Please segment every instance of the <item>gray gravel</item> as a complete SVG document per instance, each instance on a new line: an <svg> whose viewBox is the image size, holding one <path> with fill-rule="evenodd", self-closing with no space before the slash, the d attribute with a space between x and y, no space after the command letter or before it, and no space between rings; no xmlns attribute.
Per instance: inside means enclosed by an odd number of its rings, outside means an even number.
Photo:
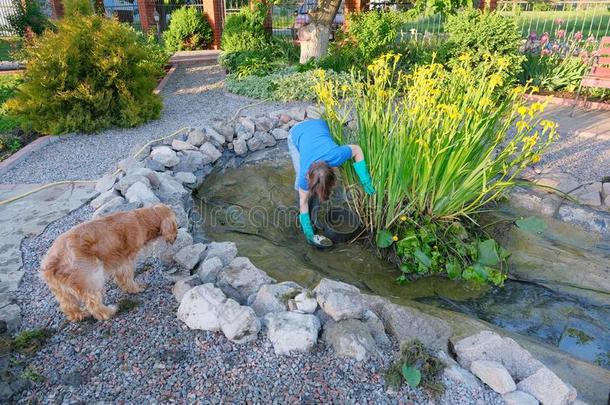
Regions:
<svg viewBox="0 0 610 405"><path fill-rule="evenodd" d="M387 392L384 386L383 372L390 365L393 354L387 351L380 360L361 363L335 357L325 345L319 344L312 353L287 356L276 356L266 335L261 333L258 339L245 345L234 345L221 334L186 329L176 317L177 304L171 293L172 283L165 274L163 266L155 262L146 263L138 268L138 280L149 286L145 292L134 297L141 303L137 308L120 314L106 322L87 321L77 324L66 323L52 296L37 274L40 259L59 234L90 217L92 213L86 205L52 224L39 236L23 240L22 248L25 276L17 295L23 314L23 329L50 327L56 331L45 346L29 359L25 359L26 366L44 376L44 381L32 383L13 400L20 403L64 403L102 401L133 403L184 402L221 403L428 403L429 399L424 392L404 387L398 392ZM501 398L490 390L474 391L447 381L448 389L440 404L502 404ZM115 302L125 296L111 284L106 295L107 302Z"/></svg>
<svg viewBox="0 0 610 405"><path fill-rule="evenodd" d="M121 129L111 129L95 134L74 134L62 136L60 141L47 146L36 152L4 174L0 176L0 183L42 183L65 180L95 179L115 168L117 162L131 155L147 142L170 134L183 127L200 127L217 118L231 119L239 108L257 102L256 100L226 93L222 86L225 75L223 70L218 66L205 66L201 67L181 67L176 70L163 90L164 108L160 119L135 128ZM265 103L243 110L242 114L254 116L293 105L284 103Z"/></svg>

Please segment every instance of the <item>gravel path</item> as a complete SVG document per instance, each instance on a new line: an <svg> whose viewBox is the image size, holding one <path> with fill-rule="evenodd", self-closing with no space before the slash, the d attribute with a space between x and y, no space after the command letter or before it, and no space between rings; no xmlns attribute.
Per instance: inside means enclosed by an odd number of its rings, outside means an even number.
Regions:
<svg viewBox="0 0 610 405"><path fill-rule="evenodd" d="M164 108L160 119L135 128L121 129L110 129L97 134L75 134L63 136L61 140L45 147L31 155L0 177L0 183L43 183L63 180L94 179L114 169L117 162L131 155L147 142L170 134L183 127L200 127L217 118L232 118L239 108L257 102L257 100L225 93L222 86L225 75L223 70L218 66L204 66L202 67L181 67L176 70L163 90ZM243 115L259 115L269 111L288 107L287 103L263 103L244 110Z"/></svg>
<svg viewBox="0 0 610 405"><path fill-rule="evenodd" d="M185 402L220 403L428 403L429 399L424 392L404 387L398 392L388 392L384 387L383 372L390 365L392 353L386 352L381 360L361 363L335 357L325 345L319 343L313 353L287 356L275 356L270 342L263 332L256 341L241 345L233 345L222 334L187 330L176 317L177 304L171 293L172 282L165 276L163 267L157 263L149 263L139 267L137 278L148 286L145 292L132 298L141 302L137 307L105 322L88 321L77 324L66 323L52 296L37 274L40 259L55 238L62 232L90 217L92 211L86 206L51 224L40 236L23 240L22 251L26 274L16 297L23 312L23 329L51 328L55 333L42 349L24 362L27 369L42 376L44 381L28 383L15 400L20 403L85 403L101 401L132 403ZM448 388L440 403L453 404L502 404L501 397L488 390L474 390L446 381ZM110 303L126 297L111 285L105 298Z"/></svg>

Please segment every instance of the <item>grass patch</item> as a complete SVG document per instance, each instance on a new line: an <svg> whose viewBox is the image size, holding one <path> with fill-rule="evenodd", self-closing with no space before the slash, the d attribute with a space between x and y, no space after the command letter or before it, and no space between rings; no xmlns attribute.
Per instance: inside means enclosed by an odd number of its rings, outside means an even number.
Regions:
<svg viewBox="0 0 610 405"><path fill-rule="evenodd" d="M128 312L138 307L141 303L140 301L127 298L123 299L118 302L118 312L121 313Z"/></svg>
<svg viewBox="0 0 610 405"><path fill-rule="evenodd" d="M8 100L13 97L22 81L22 74L7 74L5 75L0 75L0 134L4 134L18 127L18 122L13 118L8 116L4 104ZM0 153L4 149L2 140L0 140Z"/></svg>
<svg viewBox="0 0 610 405"><path fill-rule="evenodd" d="M44 328L42 329L36 329L24 331L14 337L11 343L11 350L25 354L30 354L38 351L53 334L53 332L49 329Z"/></svg>
<svg viewBox="0 0 610 405"><path fill-rule="evenodd" d="M24 369L19 375L20 379L37 383L41 382L45 380L45 377L41 374L38 371L35 367L31 366L29 366Z"/></svg>
<svg viewBox="0 0 610 405"><path fill-rule="evenodd" d="M385 372L385 381L387 386L398 389L405 380L414 387L420 387L428 391L432 396L437 398L443 395L445 388L441 381L441 376L445 366L420 340L414 340L403 345L401 349L400 358ZM409 382L415 372L418 376L414 383Z"/></svg>

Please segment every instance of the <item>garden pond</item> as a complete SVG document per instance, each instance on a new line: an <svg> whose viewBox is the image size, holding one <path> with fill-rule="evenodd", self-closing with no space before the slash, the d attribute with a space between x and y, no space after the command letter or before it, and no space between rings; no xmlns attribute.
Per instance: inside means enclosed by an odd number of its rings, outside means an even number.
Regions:
<svg viewBox="0 0 610 405"><path fill-rule="evenodd" d="M401 285L396 282L399 272L395 267L377 255L373 248L362 243L340 244L328 250L319 250L307 245L296 223L296 197L292 165L289 160L281 159L226 169L210 175L202 187L197 191L195 220L200 234L217 241L235 241L241 255L249 257L254 264L279 281L291 280L312 288L323 277L345 281L358 287L364 292L387 297L398 303L416 300L421 303L459 312L488 322L511 332L531 337L554 346L578 358L610 369L610 306L598 301L594 303L534 283L508 280L502 288L449 280L443 277L429 277ZM566 249L582 257L582 270L586 271L587 257L597 255L600 261L610 258L609 250L583 238L583 253L571 246L566 247L559 239L544 242L552 245L552 255L543 259L548 262L556 262L561 259L556 250ZM505 214L500 222L494 217L494 222L503 223L498 232L505 232L507 226L514 226L514 219ZM527 266L528 260L517 260L511 266ZM574 232L566 232L566 237L574 237Z"/></svg>

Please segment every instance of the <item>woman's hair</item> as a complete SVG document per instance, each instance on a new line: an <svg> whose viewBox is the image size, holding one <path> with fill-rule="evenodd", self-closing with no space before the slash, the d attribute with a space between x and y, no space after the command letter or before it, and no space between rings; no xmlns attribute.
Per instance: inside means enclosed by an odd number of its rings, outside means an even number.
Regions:
<svg viewBox="0 0 610 405"><path fill-rule="evenodd" d="M325 162L314 162L309 168L307 172L307 178L309 189L311 195L316 195L321 202L328 200L336 182L336 176L334 170Z"/></svg>

